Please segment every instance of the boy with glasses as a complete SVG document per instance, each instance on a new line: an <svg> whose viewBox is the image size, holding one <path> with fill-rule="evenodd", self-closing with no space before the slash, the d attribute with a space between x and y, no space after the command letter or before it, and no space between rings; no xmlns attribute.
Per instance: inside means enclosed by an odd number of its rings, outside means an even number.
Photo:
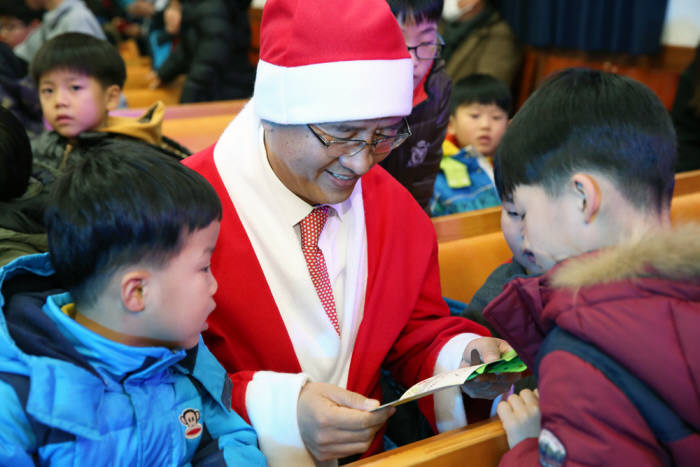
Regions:
<svg viewBox="0 0 700 467"><path fill-rule="evenodd" d="M444 62L440 58L443 42L438 33L438 26L443 6L443 0L388 0L389 5L399 24L410 55L413 67L413 93L412 110L407 119L413 133L403 146L379 163L402 184L406 187L427 214L442 155L442 142L445 137L449 116L450 80L445 70Z"/></svg>
<svg viewBox="0 0 700 467"><path fill-rule="evenodd" d="M205 340L234 380L233 407L253 424L270 465L305 465L379 451L382 445L381 429L394 409L371 412L380 400L379 367L387 367L401 384L409 386L429 376L459 367L476 349L484 361L492 361L509 348L505 342L489 337L484 328L459 317L450 317L440 291L434 227L407 191L377 164L410 134L404 117L412 112L413 68L402 34L385 0L268 0L262 14L260 55L253 98L223 133L215 145L183 161L210 180L223 202L221 233L211 263L220 285L215 297L217 307L209 318ZM419 404L435 429L449 429L466 423L460 390L421 399ZM480 381L463 389L472 396L492 398L505 390L511 381L499 378L496 382Z"/></svg>

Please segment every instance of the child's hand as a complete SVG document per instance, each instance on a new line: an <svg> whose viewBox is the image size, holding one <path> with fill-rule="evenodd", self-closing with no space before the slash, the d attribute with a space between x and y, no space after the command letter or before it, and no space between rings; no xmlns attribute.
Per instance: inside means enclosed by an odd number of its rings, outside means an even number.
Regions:
<svg viewBox="0 0 700 467"><path fill-rule="evenodd" d="M511 395L507 400L499 403L497 407L497 413L502 422L507 435L508 445L512 448L521 441L527 438L538 437L540 432L541 416L539 405L539 394L536 388L534 392L528 389L524 389L518 394Z"/></svg>

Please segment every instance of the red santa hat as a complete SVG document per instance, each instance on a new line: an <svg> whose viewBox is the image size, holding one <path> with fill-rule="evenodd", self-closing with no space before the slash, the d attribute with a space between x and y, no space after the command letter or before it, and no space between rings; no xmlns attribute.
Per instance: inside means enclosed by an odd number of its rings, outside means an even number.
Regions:
<svg viewBox="0 0 700 467"><path fill-rule="evenodd" d="M385 0L268 0L263 11L261 26L260 58L257 68L254 93L255 112L262 119L284 124L322 123L409 115L412 108L413 82L413 67L400 28Z"/></svg>

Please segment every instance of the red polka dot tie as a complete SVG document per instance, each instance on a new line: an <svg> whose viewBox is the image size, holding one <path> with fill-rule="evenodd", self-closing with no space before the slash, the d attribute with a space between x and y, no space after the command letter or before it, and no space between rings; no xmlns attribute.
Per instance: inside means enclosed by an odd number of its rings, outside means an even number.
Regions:
<svg viewBox="0 0 700 467"><path fill-rule="evenodd" d="M302 249L312 281L325 311L339 336L340 331L333 294L325 261L322 251L318 246L318 239L327 219L330 206L321 206L313 209L311 213L300 222Z"/></svg>

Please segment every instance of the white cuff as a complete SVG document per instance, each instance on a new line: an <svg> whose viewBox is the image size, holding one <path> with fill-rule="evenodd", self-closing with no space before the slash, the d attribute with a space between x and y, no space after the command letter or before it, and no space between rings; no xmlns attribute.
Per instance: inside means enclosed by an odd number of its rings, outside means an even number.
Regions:
<svg viewBox="0 0 700 467"><path fill-rule="evenodd" d="M434 404L437 428L439 432L444 432L467 425L466 415L462 398L462 392L460 387L442 389L434 394ZM482 336L471 333L463 333L455 336L448 341L441 349L435 364L434 375L435 375L459 368L461 363L463 354L466 347L471 340Z"/></svg>
<svg viewBox="0 0 700 467"><path fill-rule="evenodd" d="M270 467L281 466L313 466L313 461L301 438L297 420L297 407L299 395L302 387L310 379L304 374L280 373L268 371L258 371L254 375L252 380L248 383L245 400L247 412L253 427L257 432L260 448L265 455Z"/></svg>

